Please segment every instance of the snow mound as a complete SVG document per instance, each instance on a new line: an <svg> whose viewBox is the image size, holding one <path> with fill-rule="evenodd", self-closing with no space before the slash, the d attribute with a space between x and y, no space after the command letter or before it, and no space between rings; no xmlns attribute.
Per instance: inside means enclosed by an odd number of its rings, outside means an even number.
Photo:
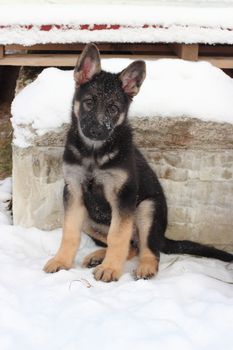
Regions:
<svg viewBox="0 0 233 350"><path fill-rule="evenodd" d="M12 182L10 177L0 181L0 225L3 224L11 224L12 221L9 209L9 204L11 200L11 195L12 189L11 191Z"/></svg>
<svg viewBox="0 0 233 350"><path fill-rule="evenodd" d="M233 80L219 69L206 62L192 62L176 59L161 59L153 61L146 61L147 71L147 77L139 93L134 99L129 112L129 117L175 117L186 116L211 121L233 123ZM33 130L38 136L50 131L55 131L65 123L69 123L72 99L74 90L73 71L65 71L55 68L47 68L40 74L36 80L22 90L15 98L12 104L12 109L14 133L14 144L23 147L28 147L34 136ZM113 72L119 72L133 61L129 59L102 59L102 69ZM31 126L25 130L25 125Z"/></svg>

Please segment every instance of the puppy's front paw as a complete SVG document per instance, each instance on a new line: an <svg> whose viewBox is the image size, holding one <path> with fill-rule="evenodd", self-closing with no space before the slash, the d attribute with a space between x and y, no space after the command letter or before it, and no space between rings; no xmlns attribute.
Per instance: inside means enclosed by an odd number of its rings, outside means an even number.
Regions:
<svg viewBox="0 0 233 350"><path fill-rule="evenodd" d="M102 264L98 266L97 266L94 271L93 273L95 278L97 281L102 280L100 281L107 282L116 281L120 278L121 274L121 272L119 269L113 268L109 266L106 266Z"/></svg>
<svg viewBox="0 0 233 350"><path fill-rule="evenodd" d="M67 270L71 268L71 265L65 263L58 260L54 258L51 258L46 264L43 269L46 273L53 273L57 272L62 269L63 269Z"/></svg>

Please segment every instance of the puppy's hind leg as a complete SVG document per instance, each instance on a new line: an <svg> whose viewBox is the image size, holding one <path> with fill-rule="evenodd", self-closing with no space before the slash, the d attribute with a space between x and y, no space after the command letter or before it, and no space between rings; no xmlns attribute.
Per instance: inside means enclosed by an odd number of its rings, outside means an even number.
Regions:
<svg viewBox="0 0 233 350"><path fill-rule="evenodd" d="M82 266L85 267L91 268L101 264L105 257L106 253L106 248L102 248L95 251L86 256L83 261ZM129 253L127 259L128 260L132 259L133 257L137 255L137 251L135 248L131 247L130 248Z"/></svg>
<svg viewBox="0 0 233 350"><path fill-rule="evenodd" d="M100 264L101 264L105 257L106 253L106 248L101 248L103 249L99 249L91 253L84 258L82 265L83 267L87 267L90 268L95 267Z"/></svg>
<svg viewBox="0 0 233 350"><path fill-rule="evenodd" d="M151 234L151 230L153 230L153 223L155 219L155 203L152 199L148 199L143 201L138 205L136 213L136 223L139 235L139 263L135 272L135 279L149 279L153 277L157 273L158 269L159 257L159 250L153 253L149 246L149 237Z"/></svg>

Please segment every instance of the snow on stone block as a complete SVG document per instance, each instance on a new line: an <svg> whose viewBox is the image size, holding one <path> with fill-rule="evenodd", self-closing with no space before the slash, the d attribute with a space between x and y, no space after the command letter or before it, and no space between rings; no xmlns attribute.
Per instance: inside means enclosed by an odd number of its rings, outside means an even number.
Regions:
<svg viewBox="0 0 233 350"><path fill-rule="evenodd" d="M206 62L191 62L175 59L162 59L155 61L146 61L147 71L147 76L139 94L135 97L129 113L130 118L141 117L168 117L187 116L193 118L199 118L206 121L212 121L233 123L233 80L219 69ZM52 68L47 68L40 74L36 80L20 92L15 98L12 105L12 109L14 133L14 144L23 147L29 146L35 136L41 136L50 131L56 131L65 124L69 122L72 100L74 89L73 72ZM132 60L127 59L103 59L102 64L103 69L113 72L118 72L125 68Z"/></svg>

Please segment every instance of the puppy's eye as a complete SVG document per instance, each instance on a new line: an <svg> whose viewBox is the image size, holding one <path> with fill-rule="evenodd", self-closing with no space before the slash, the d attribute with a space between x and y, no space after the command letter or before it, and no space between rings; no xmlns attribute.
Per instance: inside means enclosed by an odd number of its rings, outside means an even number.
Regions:
<svg viewBox="0 0 233 350"><path fill-rule="evenodd" d="M83 101L84 108L87 110L91 110L94 106L94 103L92 99L87 99Z"/></svg>
<svg viewBox="0 0 233 350"><path fill-rule="evenodd" d="M117 106L116 105L112 105L108 107L108 110L111 115L115 115L114 116L118 114L119 110Z"/></svg>

